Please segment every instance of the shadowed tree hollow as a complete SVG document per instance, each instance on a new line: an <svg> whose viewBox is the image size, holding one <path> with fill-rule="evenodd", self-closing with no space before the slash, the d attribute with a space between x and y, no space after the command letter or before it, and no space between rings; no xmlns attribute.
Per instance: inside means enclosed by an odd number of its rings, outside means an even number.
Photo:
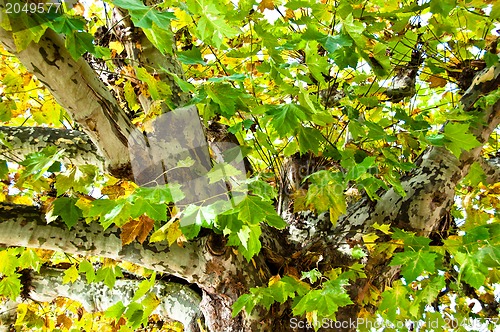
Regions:
<svg viewBox="0 0 500 332"><path fill-rule="evenodd" d="M499 4L491 0L399 2L369 1L232 1L126 0L50 1L0 0L0 320L3 331L307 331L363 331L379 328L401 331L493 328L497 323L499 306L500 228L498 212L500 190L499 133L500 113Z"/></svg>

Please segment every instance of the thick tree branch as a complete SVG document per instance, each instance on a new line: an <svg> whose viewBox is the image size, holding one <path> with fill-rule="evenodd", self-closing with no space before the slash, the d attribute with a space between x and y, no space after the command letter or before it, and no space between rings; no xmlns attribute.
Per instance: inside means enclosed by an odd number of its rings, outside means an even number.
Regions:
<svg viewBox="0 0 500 332"><path fill-rule="evenodd" d="M98 148L112 173L123 172L123 168L130 170L130 160L127 145L128 138L133 129L126 115L110 92L89 65L81 57L78 61L74 61L65 47L63 38L50 29L45 32L38 43L31 42L22 52L17 50L14 41L13 33L0 27L0 39L5 49L14 54L24 66L38 78L49 90L61 106L65 108L74 121L78 123Z"/></svg>
<svg viewBox="0 0 500 332"><path fill-rule="evenodd" d="M36 301L49 302L58 297L65 297L80 302L87 312L103 312L120 300L126 307L132 300L135 292L139 285L140 281L123 279L116 280L114 287L110 289L101 282L94 282L89 284L81 278L71 283L63 283L64 271L46 268L42 268L41 272L31 275L29 297ZM187 286L176 283L158 280L151 289L152 293L156 295L160 302L154 313L167 320L175 320L183 323L186 331L198 331L197 320L202 316L198 306L202 298Z"/></svg>
<svg viewBox="0 0 500 332"><path fill-rule="evenodd" d="M392 188L382 194L380 199L375 202L371 202L366 198L351 207L346 215L339 220L337 231L341 232L334 241L341 241L347 232L358 240L374 223L385 224L391 224L402 229L411 230L427 235L438 228L441 220L454 202L455 186L469 171L471 165L480 158L482 145L469 151L462 151L460 158L456 158L449 150L443 147L430 147L422 156L417 169L401 180L401 184L407 195L403 198ZM465 94L462 103L469 108L472 102L469 98L474 98L474 102L482 95L495 90L500 86L500 64L497 64L476 78L473 84ZM493 131L500 124L500 100L493 105L487 106L481 113L475 127L471 127L471 133L482 143L486 142Z"/></svg>
<svg viewBox="0 0 500 332"><path fill-rule="evenodd" d="M247 263L242 256L235 253L225 245L219 236L208 236L184 243L182 248L175 244L171 246L161 243L151 243L145 242L141 245L137 242L123 246L120 237L120 230L113 226L105 230L96 222L86 224L83 220L70 230L62 222L57 221L47 224L42 213L36 207L6 204L0 204L0 243L6 246L16 246L63 251L70 254L93 255L131 262L149 269L179 277L190 283L195 283L204 291L201 308L208 326L213 330L238 331L242 328L250 328L257 322L243 314L234 319L231 318L231 304L251 287L265 284L270 275L260 257L254 257L255 265ZM226 317L222 321L218 317Z"/></svg>
<svg viewBox="0 0 500 332"><path fill-rule="evenodd" d="M81 132L73 130L60 129L40 127L14 127L0 126L0 134L3 134L3 140L6 145L0 145L0 154L4 159L15 162L19 162L25 159L26 155L35 152L39 152L44 148L50 146L56 146L61 149L65 149L64 160L67 164L80 165L84 165L88 164L95 165L101 169L105 166L102 157L98 154L94 145L87 135Z"/></svg>
<svg viewBox="0 0 500 332"><path fill-rule="evenodd" d="M499 156L494 158L487 159L481 158L478 161L484 172L486 176L486 180L488 184L493 184L499 182L500 182L500 160Z"/></svg>

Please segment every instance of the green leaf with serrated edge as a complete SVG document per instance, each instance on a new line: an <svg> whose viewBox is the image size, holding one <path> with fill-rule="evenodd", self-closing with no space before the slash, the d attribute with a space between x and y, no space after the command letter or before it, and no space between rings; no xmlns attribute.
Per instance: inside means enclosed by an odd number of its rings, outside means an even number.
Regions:
<svg viewBox="0 0 500 332"><path fill-rule="evenodd" d="M117 277L123 277L121 270L118 266L106 266L97 270L96 279L97 282L104 282L104 284L110 288L113 288L114 285Z"/></svg>
<svg viewBox="0 0 500 332"><path fill-rule="evenodd" d="M435 272L435 260L437 256L436 254L427 252L421 250L416 252L412 251L406 251L402 253L395 253L394 256L389 265L392 266L401 265L401 270L402 274L407 282L411 282L421 275L425 272L429 272L431 273Z"/></svg>
<svg viewBox="0 0 500 332"><path fill-rule="evenodd" d="M8 250L4 250L0 251L0 274L2 274L8 276L13 275L18 265L19 264L18 259L15 254L13 254L11 250L7 249Z"/></svg>
<svg viewBox="0 0 500 332"><path fill-rule="evenodd" d="M131 217L136 218L140 216L145 213L147 215L151 218L158 221L166 220L167 216L166 205L161 203L154 203L151 201L139 197L134 200L133 210L132 208Z"/></svg>
<svg viewBox="0 0 500 332"><path fill-rule="evenodd" d="M63 281L63 284L72 283L76 281L79 277L79 274L77 269L75 265L72 265L72 266L64 271Z"/></svg>
<svg viewBox="0 0 500 332"><path fill-rule="evenodd" d="M57 174L56 177L55 187L57 190L58 197L63 194L70 190L86 194L91 191L95 183L97 175L98 170L96 166L92 165L82 165L80 166L71 168L63 173Z"/></svg>
<svg viewBox="0 0 500 332"><path fill-rule="evenodd" d="M469 129L469 124L461 123L448 123L444 130L444 136L449 141L445 143L445 146L458 158L463 150L468 151L476 147L481 146L481 143L477 141L477 140L473 134L468 133Z"/></svg>
<svg viewBox="0 0 500 332"><path fill-rule="evenodd" d="M436 300L438 295L446 286L446 282L444 276L434 276L426 283L422 283L422 289L417 292L415 302L420 303L424 305L429 305Z"/></svg>
<svg viewBox="0 0 500 332"><path fill-rule="evenodd" d="M20 256L18 260L19 267L23 269L30 268L38 272L39 272L42 262L38 255L36 253L33 249L26 248Z"/></svg>
<svg viewBox="0 0 500 332"><path fill-rule="evenodd" d="M318 279L322 277L322 273L318 270L316 269L312 269L314 270L306 271L308 272L302 271L302 273L301 280L306 279L306 278L310 280L311 283L315 283Z"/></svg>
<svg viewBox="0 0 500 332"><path fill-rule="evenodd" d="M138 287L132 299L132 301L136 301L143 297L147 292L151 290L155 283L156 277L156 273L154 272L150 278L142 281L141 282Z"/></svg>
<svg viewBox="0 0 500 332"><path fill-rule="evenodd" d="M181 200L185 197L183 193L180 188L181 188L181 184L167 184L162 186L148 187L141 187L137 188L133 194L133 196L138 196L156 203L174 203Z"/></svg>
<svg viewBox="0 0 500 332"><path fill-rule="evenodd" d="M478 289L485 284L486 277L488 274L488 268L477 260L475 257L466 257L465 261L461 264L460 268L459 279L464 281L473 287Z"/></svg>
<svg viewBox="0 0 500 332"><path fill-rule="evenodd" d="M402 240L407 248L417 251L418 250L428 250L431 240L427 237L420 236L416 236L415 233L402 230L395 228L392 237L395 240Z"/></svg>
<svg viewBox="0 0 500 332"><path fill-rule="evenodd" d="M399 314L404 317L407 311L411 304L408 298L408 290L406 286L403 286L400 280L393 282L392 288L385 290L381 295L382 299L378 307L378 311L383 317L387 317L390 321L395 321L398 313L394 308L398 308L400 312Z"/></svg>
<svg viewBox="0 0 500 332"><path fill-rule="evenodd" d="M276 212L272 203L268 201L264 201L260 198L255 196L246 196L244 200L243 200L237 205L236 209L239 210L238 218L243 221L252 224L257 224L261 222L265 221L267 214L275 215Z"/></svg>
<svg viewBox="0 0 500 332"><path fill-rule="evenodd" d="M151 28L146 28L142 30L148 39L162 54L173 54L173 42L174 38L173 37L172 30L163 26L161 26L154 21Z"/></svg>
<svg viewBox="0 0 500 332"><path fill-rule="evenodd" d="M142 304L134 302L133 302L128 305L124 315L128 320L128 323L132 325L130 326L135 329L139 327L143 321L144 319L144 308Z"/></svg>
<svg viewBox="0 0 500 332"><path fill-rule="evenodd" d="M125 224L130 218L132 209L131 205L127 200L123 199L115 200L104 199L100 199L92 202L91 208L88 213L88 216L99 216L101 225L106 229L112 224L114 223L118 226Z"/></svg>
<svg viewBox="0 0 500 332"><path fill-rule="evenodd" d="M83 260L79 263L79 267L78 271L81 273L85 273L86 279L86 280L88 284L92 282L96 279L96 276L94 268L92 264L87 260Z"/></svg>
<svg viewBox="0 0 500 332"><path fill-rule="evenodd" d="M232 317L233 317L237 316L240 312L244 307L247 313L251 313L252 310L255 305L253 298L250 294L242 294L234 303L232 307Z"/></svg>
<svg viewBox="0 0 500 332"><path fill-rule="evenodd" d="M232 177L236 176L240 176L242 175L240 170L229 164L225 163L216 163L212 168L206 175L209 179L209 184L212 184L221 180L227 181Z"/></svg>
<svg viewBox="0 0 500 332"><path fill-rule="evenodd" d="M271 285L269 288L270 295L273 297L274 301L276 301L282 304L289 298L295 298L295 289L292 284L279 280Z"/></svg>
<svg viewBox="0 0 500 332"><path fill-rule="evenodd" d="M486 183L486 176L483 169L482 168L479 163L475 162L471 165L471 166L467 175L463 178L462 183L465 185L473 186L477 186L481 183Z"/></svg>
<svg viewBox="0 0 500 332"><path fill-rule="evenodd" d="M3 277L3 278L0 282L0 294L9 298L14 301L17 299L21 292L21 282L19 278L21 276L18 274L14 274L14 275Z"/></svg>
<svg viewBox="0 0 500 332"><path fill-rule="evenodd" d="M154 23L160 26L165 27L169 27L171 21L176 19L174 13L170 12L161 12L154 8L153 7L145 6L142 1L136 0L113 0L113 3L117 6L127 10L135 26L143 28L152 28Z"/></svg>
<svg viewBox="0 0 500 332"><path fill-rule="evenodd" d="M302 121L307 119L305 111L301 106L294 104L284 104L277 106L273 106L266 112L271 118L270 123L276 131L280 136L292 135L296 133Z"/></svg>
<svg viewBox="0 0 500 332"><path fill-rule="evenodd" d="M75 225L76 225L80 218L84 217L83 216L81 209L76 206L77 199L72 197L62 197L56 199L53 203L54 209L52 214L60 216L69 229Z"/></svg>
<svg viewBox="0 0 500 332"><path fill-rule="evenodd" d="M118 302L108 308L105 312L105 317L112 318L113 318L116 320L120 319L123 313L125 312L126 308L121 301Z"/></svg>
<svg viewBox="0 0 500 332"><path fill-rule="evenodd" d="M320 131L314 128L308 128L299 126L298 131L298 135L299 151L303 154L311 150L314 154L318 154L320 147L321 143L324 139Z"/></svg>
<svg viewBox="0 0 500 332"><path fill-rule="evenodd" d="M74 60L78 60L84 53L88 52L93 53L94 51L93 36L87 32L73 31L66 35L65 45L70 54Z"/></svg>
<svg viewBox="0 0 500 332"><path fill-rule="evenodd" d="M251 193L260 197L261 199L266 200L271 200L277 197L277 193L276 188L275 188L265 181L253 178L253 179L248 180L247 185L248 185L248 189Z"/></svg>
<svg viewBox="0 0 500 332"><path fill-rule="evenodd" d="M46 146L42 151L28 154L24 161L20 162L21 165L25 166L25 171L22 176L24 178L29 175L33 175L35 181L40 179L44 173L48 171L48 170L53 164L61 159L65 151L64 148L58 151L57 147L53 146Z"/></svg>
<svg viewBox="0 0 500 332"><path fill-rule="evenodd" d="M239 31L235 28L231 27L223 18L218 15L219 13L217 9L211 4L204 8L206 11L202 16L198 22L197 30L200 35L201 39L208 43L212 44L219 48L223 43L225 38L232 38L238 35ZM210 17L206 15L209 13Z"/></svg>

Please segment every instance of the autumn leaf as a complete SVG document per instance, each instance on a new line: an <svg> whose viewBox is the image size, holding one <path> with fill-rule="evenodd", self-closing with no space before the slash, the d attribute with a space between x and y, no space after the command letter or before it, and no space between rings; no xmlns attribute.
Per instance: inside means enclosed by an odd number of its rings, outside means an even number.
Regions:
<svg viewBox="0 0 500 332"><path fill-rule="evenodd" d="M430 83L429 87L432 88L440 87L444 87L448 82L447 80L439 76L433 75L431 75L426 81Z"/></svg>
<svg viewBox="0 0 500 332"><path fill-rule="evenodd" d="M258 6L258 9L261 13L264 12L265 9L274 10L274 4L273 0L262 0Z"/></svg>
<svg viewBox="0 0 500 332"><path fill-rule="evenodd" d="M122 229L121 235L122 245L126 245L131 243L135 239L137 239L139 243L143 243L149 234L149 233L153 228L154 224L154 220L149 217L145 215L139 216L139 220L134 219L122 226L121 231Z"/></svg>

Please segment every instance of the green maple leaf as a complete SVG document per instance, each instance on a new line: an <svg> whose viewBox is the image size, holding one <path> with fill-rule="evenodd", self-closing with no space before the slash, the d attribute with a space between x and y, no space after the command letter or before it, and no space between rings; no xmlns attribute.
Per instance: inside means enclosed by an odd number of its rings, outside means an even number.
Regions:
<svg viewBox="0 0 500 332"><path fill-rule="evenodd" d="M80 56L87 52L94 53L95 45L94 47L93 41L94 39L92 35L86 32L78 31L70 31L72 32L66 35L65 45L70 54L74 60L79 60Z"/></svg>
<svg viewBox="0 0 500 332"><path fill-rule="evenodd" d="M421 250L417 251L406 251L402 253L396 253L390 263L390 266L402 265L401 271L407 282L412 282L425 271L430 272L430 273L435 272L435 260L437 256L436 254L428 252Z"/></svg>
<svg viewBox="0 0 500 332"><path fill-rule="evenodd" d="M294 104L281 104L283 105L272 106L270 110L266 113L272 117L270 123L280 136L284 136L291 135L295 134L301 125L301 122L306 120L307 118L304 108L298 105Z"/></svg>
<svg viewBox="0 0 500 332"><path fill-rule="evenodd" d="M238 218L243 221L250 224L258 224L266 220L267 215L276 215L276 212L271 202L269 201L263 201L260 197L252 196L246 196L244 200L239 203L235 209L239 209Z"/></svg>
<svg viewBox="0 0 500 332"><path fill-rule="evenodd" d="M299 150L302 154L308 151L312 151L317 155L319 150L321 142L324 141L323 137L318 129L314 128L310 128L299 126L298 133Z"/></svg>
<svg viewBox="0 0 500 332"><path fill-rule="evenodd" d="M228 181L230 177L237 176L241 176L241 171L237 169L233 166L229 164L225 163L218 163L213 166L213 168L206 174L209 179L209 183L212 184L221 180L223 180Z"/></svg>
<svg viewBox="0 0 500 332"><path fill-rule="evenodd" d="M128 10L131 18L135 26L143 28L153 28L153 23L159 26L164 28L169 27L171 21L176 19L174 13L170 12L161 12L152 7L146 6L141 1L137 0L113 0L114 4L124 9Z"/></svg>
<svg viewBox="0 0 500 332"><path fill-rule="evenodd" d="M469 129L469 124L463 123L448 123L445 128L444 133L445 138L449 141L444 144L458 159L462 151L463 150L468 151L476 147L481 146L481 144L476 138L473 134L468 133Z"/></svg>
<svg viewBox="0 0 500 332"><path fill-rule="evenodd" d="M382 299L378 308L379 312L387 311L384 315L386 317L391 321L395 321L397 314L397 309L399 308L401 316L405 316L408 308L409 308L411 303L408 298L408 291L406 287L402 285L401 281L399 280L394 282L392 288L384 291L381 295Z"/></svg>
<svg viewBox="0 0 500 332"><path fill-rule="evenodd" d="M19 267L22 268L31 268L38 272L39 272L42 262L41 260L34 250L30 249L25 249L19 258ZM1 257L0 260L1 262Z"/></svg>
<svg viewBox="0 0 500 332"><path fill-rule="evenodd" d="M54 206L53 214L60 216L69 229L74 226L83 215L81 209L76 206L77 199L72 197L62 197L55 200L53 204Z"/></svg>
<svg viewBox="0 0 500 332"><path fill-rule="evenodd" d="M139 197L134 200L133 209L131 215L132 218L136 218L140 216L145 213L151 218L158 221L165 220L167 219L166 209L166 205L162 203L153 203L152 201Z"/></svg>
<svg viewBox="0 0 500 332"><path fill-rule="evenodd" d="M131 207L130 203L122 199L118 200L100 199L92 202L92 205L89 211L88 216L97 216L101 217L100 224L106 229L114 223L120 226L127 222L130 218L131 212Z"/></svg>
<svg viewBox="0 0 500 332"><path fill-rule="evenodd" d="M199 33L202 40L207 41L212 41L215 46L219 48L223 44L224 38L231 38L235 37L239 34L239 30L236 29L227 24L214 4L207 4L203 9L200 20L198 22L197 30Z"/></svg>
<svg viewBox="0 0 500 332"><path fill-rule="evenodd" d="M4 277L0 282L0 293L4 296L10 297L14 302L19 295L20 295L21 291L21 283L19 279L20 274L15 274L15 275Z"/></svg>
<svg viewBox="0 0 500 332"><path fill-rule="evenodd" d="M107 266L109 267L104 267L100 268L97 272L96 279L97 282L104 282L104 284L110 288L113 288L114 285L117 277L123 277L121 270L118 266Z"/></svg>
<svg viewBox="0 0 500 332"><path fill-rule="evenodd" d="M294 285L282 280L279 280L270 286L269 289L270 293L276 302L283 303L289 298L295 298L295 290Z"/></svg>
<svg viewBox="0 0 500 332"><path fill-rule="evenodd" d="M26 169L22 176L23 179L29 175L33 175L35 181L41 178L45 172L47 172L57 161L61 159L65 151L64 149L57 151L57 146L48 146L41 151L29 154L24 161L20 162L21 165L25 166Z"/></svg>
<svg viewBox="0 0 500 332"><path fill-rule="evenodd" d="M64 271L63 284L72 283L76 281L79 277L79 275L78 271L75 266L76 265L72 265L72 266Z"/></svg>
<svg viewBox="0 0 500 332"><path fill-rule="evenodd" d="M78 272L83 273L85 273L87 283L90 283L94 281L96 277L94 268L92 264L87 260L84 260L79 263L79 267Z"/></svg>
<svg viewBox="0 0 500 332"><path fill-rule="evenodd" d="M135 197L141 197L156 203L171 203L176 202L181 200L185 197L181 190L181 184L167 184L162 186L148 187L141 187L136 189L133 195Z"/></svg>
<svg viewBox="0 0 500 332"><path fill-rule="evenodd" d="M476 257L466 257L465 261L461 264L460 268L459 279L463 280L473 287L477 289L485 284L486 277L488 274L488 269L485 265L478 261Z"/></svg>
<svg viewBox="0 0 500 332"><path fill-rule="evenodd" d="M123 313L125 312L126 308L121 301L120 301L109 307L105 312L105 317L112 318L113 318L116 320L120 319Z"/></svg>
<svg viewBox="0 0 500 332"><path fill-rule="evenodd" d="M0 274L2 274L8 276L14 274L15 271L18 265L18 258L13 254L12 254L10 250L2 250L4 251L0 251Z"/></svg>

